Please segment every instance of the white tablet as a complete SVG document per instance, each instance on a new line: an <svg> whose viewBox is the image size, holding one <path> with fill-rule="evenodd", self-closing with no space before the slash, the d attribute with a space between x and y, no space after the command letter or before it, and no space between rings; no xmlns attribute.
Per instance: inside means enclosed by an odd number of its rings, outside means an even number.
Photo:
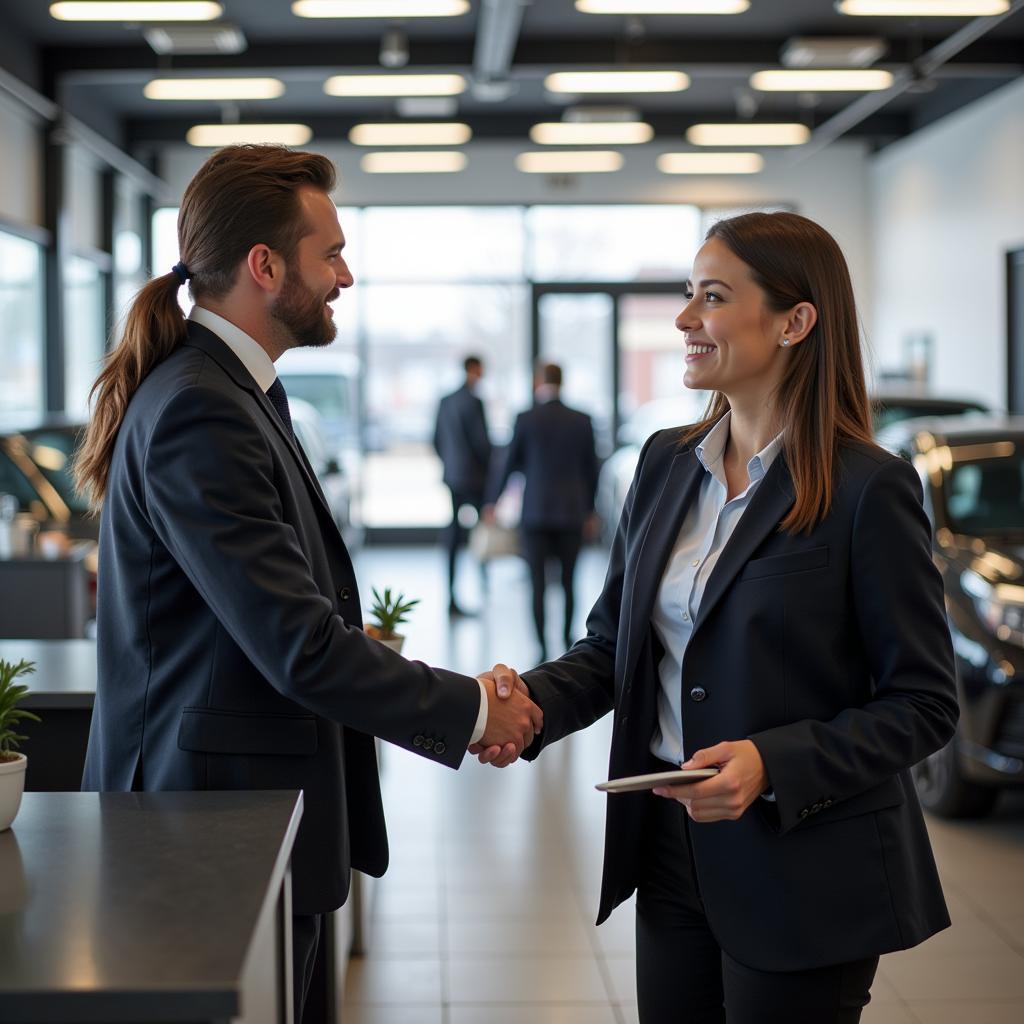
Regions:
<svg viewBox="0 0 1024 1024"><path fill-rule="evenodd" d="M665 785L675 785L695 782L712 777L720 772L718 767L697 769L686 769L620 778L596 784L598 790L611 793L624 793L648 790Z"/></svg>

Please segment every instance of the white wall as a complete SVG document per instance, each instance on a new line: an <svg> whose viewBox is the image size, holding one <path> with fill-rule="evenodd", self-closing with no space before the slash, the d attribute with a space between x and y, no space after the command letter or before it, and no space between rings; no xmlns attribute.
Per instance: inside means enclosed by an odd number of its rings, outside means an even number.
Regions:
<svg viewBox="0 0 1024 1024"><path fill-rule="evenodd" d="M340 186L335 196L340 205L519 204L548 203L691 203L710 208L787 203L832 231L848 257L864 323L871 322L870 230L867 221L869 157L859 143L839 143L814 156L797 162L790 153L768 153L764 170L758 175L703 177L665 175L656 170L655 157L669 148L664 145L625 147L625 167L617 173L573 176L568 186L559 186L543 175L522 174L514 168L513 157L525 147L520 143L472 142L467 148L469 163L465 171L455 174L419 175L367 175L358 168L363 151L348 145L310 145L332 158L340 170ZM160 172L174 195L180 195L209 152L182 145L162 151Z"/></svg>
<svg viewBox="0 0 1024 1024"><path fill-rule="evenodd" d="M900 366L907 336L927 332L933 339L933 363L930 384L935 391L982 399L1003 408L1006 400L1006 317L1005 252L1024 245L1024 79L1002 89L880 153L872 162L870 212L874 258L872 291L874 299L871 336L879 367Z"/></svg>
<svg viewBox="0 0 1024 1024"><path fill-rule="evenodd" d="M21 225L40 228L44 223L42 188L42 130L37 117L20 104L0 94L0 170L0 216Z"/></svg>

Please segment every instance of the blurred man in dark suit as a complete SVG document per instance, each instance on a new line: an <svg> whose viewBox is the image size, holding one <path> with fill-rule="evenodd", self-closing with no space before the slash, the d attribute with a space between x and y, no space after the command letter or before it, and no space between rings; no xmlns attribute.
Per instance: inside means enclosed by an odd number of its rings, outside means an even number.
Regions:
<svg viewBox="0 0 1024 1024"><path fill-rule="evenodd" d="M531 574L533 615L543 661L547 656L544 604L546 563L553 557L559 563L565 599L563 639L567 648L571 645L574 604L573 574L584 535L592 521L599 468L590 417L561 403L562 369L551 362L540 367L535 379L535 405L518 416L502 472L484 516L493 518L493 506L513 472L523 472L526 481L521 520L523 551Z"/></svg>
<svg viewBox="0 0 1024 1024"><path fill-rule="evenodd" d="M492 449L488 434L483 403L474 391L483 375L483 363L479 357L472 355L464 359L465 381L459 389L442 399L438 411L433 444L443 464L444 470L443 479L450 491L452 503L452 521L445 534L449 565L450 615L468 614L457 603L455 595L456 555L466 533L458 518L463 507L471 506L478 514L483 503Z"/></svg>

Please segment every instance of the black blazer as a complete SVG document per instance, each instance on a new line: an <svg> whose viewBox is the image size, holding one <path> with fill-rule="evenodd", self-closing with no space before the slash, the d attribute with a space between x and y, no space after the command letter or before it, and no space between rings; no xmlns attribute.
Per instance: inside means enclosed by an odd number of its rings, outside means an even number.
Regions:
<svg viewBox="0 0 1024 1024"><path fill-rule="evenodd" d="M930 529L921 505L921 486L911 466L870 445L840 446L832 511L810 534L793 536L777 528L794 501L791 477L780 455L760 484L708 581L683 663L683 730L688 753L722 741L750 738L762 755L778 803L758 799L737 822L691 823L693 853L709 923L722 948L740 962L762 970L789 971L845 962L915 945L950 922L908 767L949 741L957 721L953 660L939 575L931 560ZM523 675L545 715L545 727L526 757L615 708L609 777L649 772L662 650L649 620L661 578L685 515L705 472L679 429L658 432L645 445L618 527L604 589L588 619L588 635L560 659ZM609 796L600 921L635 889L645 794Z"/></svg>
<svg viewBox="0 0 1024 1024"><path fill-rule="evenodd" d="M466 385L442 399L437 414L434 438L434 446L443 464L443 482L454 491L482 499L488 477L492 448L488 435L483 403Z"/></svg>
<svg viewBox="0 0 1024 1024"><path fill-rule="evenodd" d="M590 417L566 406L558 399L537 404L517 417L512 439L506 452L503 470L492 493L492 499L497 500L513 472L522 472L525 478L521 523L526 528L580 529L593 510L599 468L594 446L594 436Z"/></svg>
<svg viewBox="0 0 1024 1024"><path fill-rule="evenodd" d="M463 758L480 707L477 681L407 661L362 633L358 591L351 561L309 466L260 388L229 348L209 330L192 323L187 342L150 373L132 399L116 440L102 515L98 580L98 684L82 788L92 790L303 789L305 805L293 858L294 909L305 914L335 909L347 896L350 866L379 876L387 867L388 853L373 734L454 768Z"/></svg>

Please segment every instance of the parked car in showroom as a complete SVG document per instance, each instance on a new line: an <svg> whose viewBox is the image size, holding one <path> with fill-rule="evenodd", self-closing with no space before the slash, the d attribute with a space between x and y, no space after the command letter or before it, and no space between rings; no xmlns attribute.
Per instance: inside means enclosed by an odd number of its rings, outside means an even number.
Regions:
<svg viewBox="0 0 1024 1024"><path fill-rule="evenodd" d="M922 479L925 507L934 529L934 558L944 580L948 620L953 640L961 715L956 735L951 742L912 770L922 803L932 812L949 817L982 816L992 808L1002 788L1024 784L1024 417L976 416L899 421L880 433L878 443L912 462Z"/></svg>
<svg viewBox="0 0 1024 1024"><path fill-rule="evenodd" d="M894 391L880 388L871 395L873 429L876 434L897 422L907 419L929 417L942 417L991 412L986 405L974 399L930 395L920 392Z"/></svg>

